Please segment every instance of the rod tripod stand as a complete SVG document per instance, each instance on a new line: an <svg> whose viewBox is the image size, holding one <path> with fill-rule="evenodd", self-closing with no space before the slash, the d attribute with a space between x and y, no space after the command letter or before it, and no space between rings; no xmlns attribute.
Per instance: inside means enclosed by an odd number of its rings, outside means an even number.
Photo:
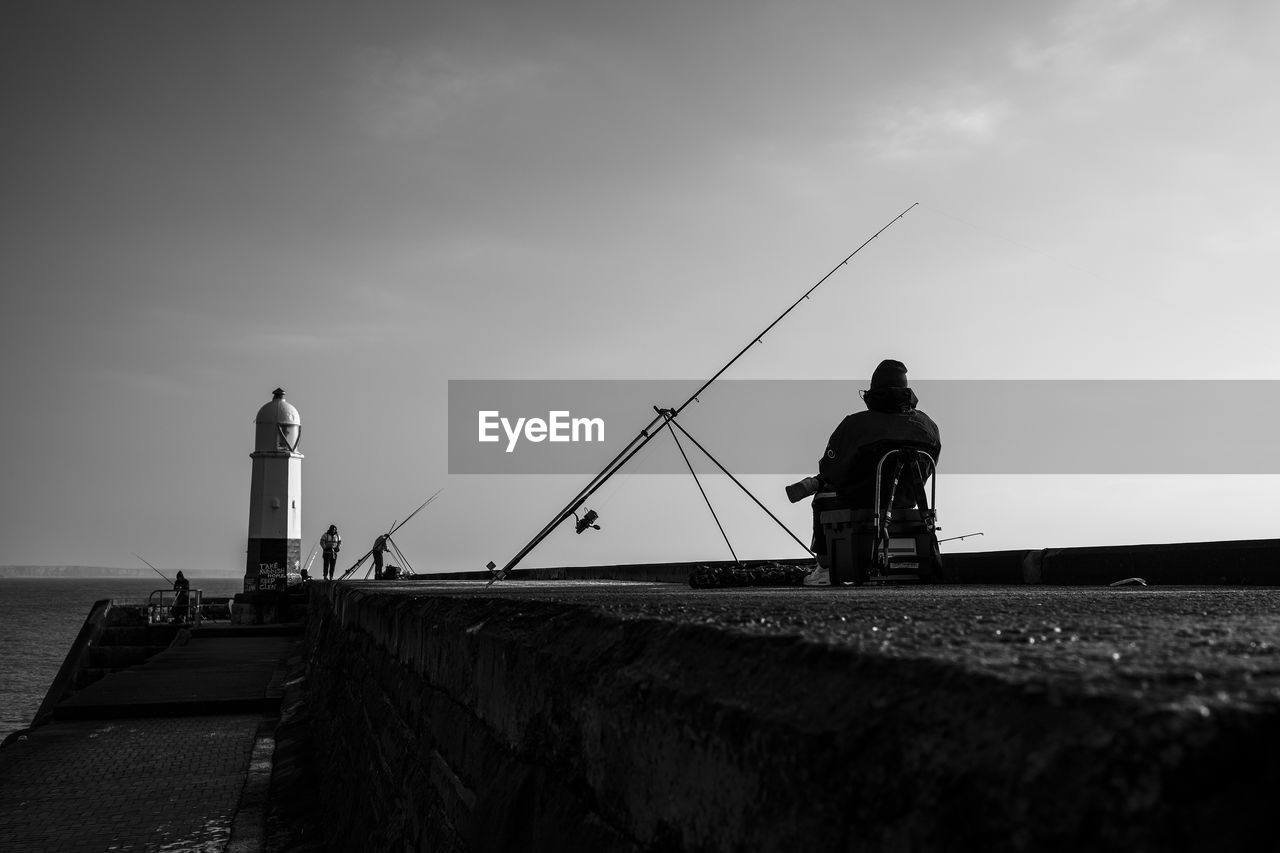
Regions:
<svg viewBox="0 0 1280 853"><path fill-rule="evenodd" d="M757 335L678 407L668 410L666 415L661 413L644 428L519 551L500 570L491 560L487 567L492 575L489 585L508 576L523 558L563 522L576 515L587 499L643 448L656 433L660 423L669 423L693 402L753 346L762 342L763 338L826 281L876 238L915 207L914 203L864 241L817 282L807 290ZM727 470L716 461L717 466L728 475ZM735 478L734 482L745 489Z"/></svg>
<svg viewBox="0 0 1280 853"><path fill-rule="evenodd" d="M388 533L380 536L385 542L384 554L390 553L399 561L398 566L403 570L407 570L411 574L415 573L403 553ZM339 580L345 580L353 574L373 556L375 550L371 548L354 564L342 574ZM377 565L376 561L371 563L364 574L364 579L369 579Z"/></svg>
<svg viewBox="0 0 1280 853"><path fill-rule="evenodd" d="M694 468L679 439L676 429L691 442L783 530L809 554L813 553L809 546L802 541L739 480L676 420L677 411L673 409L664 409L654 406L653 408L664 421L664 426L668 429L716 524L735 562L740 562L725 530Z"/></svg>
<svg viewBox="0 0 1280 853"><path fill-rule="evenodd" d="M389 546L386 550L391 550L410 572L414 572L398 547L390 537L406 524L424 508L435 500L444 489L440 489L424 502L407 517L402 521L393 524L386 534L380 536ZM373 554L372 547L338 578L338 580L345 580L360 568ZM366 580L370 571L366 571Z"/></svg>
<svg viewBox="0 0 1280 853"><path fill-rule="evenodd" d="M385 537L386 547L384 553L388 552L394 555L398 559L397 567L401 571L407 571L410 576L416 574L401 550L388 533ZM373 572L375 565L371 565L367 571L366 569L365 579L368 579ZM384 564L384 573L386 568Z"/></svg>
<svg viewBox="0 0 1280 853"><path fill-rule="evenodd" d="M771 511L733 474L676 420L680 410L652 406L657 415L653 423L662 423L656 430L643 432L646 442L656 436L664 427L668 430L717 526L735 563L742 565L725 529L693 465L680 440L680 433L685 437L782 529L810 555L814 552ZM498 572L491 562L488 568L493 575L487 585L491 586L495 582L505 578L511 567ZM597 516L595 512L588 510L584 520L579 520L577 533L583 532ZM576 509L584 502L585 496L569 509L576 519Z"/></svg>

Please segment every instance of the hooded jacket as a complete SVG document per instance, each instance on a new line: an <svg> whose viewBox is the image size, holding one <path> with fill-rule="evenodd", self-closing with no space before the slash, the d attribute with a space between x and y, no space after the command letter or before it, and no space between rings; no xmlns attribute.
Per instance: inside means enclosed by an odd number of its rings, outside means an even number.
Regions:
<svg viewBox="0 0 1280 853"><path fill-rule="evenodd" d="M327 531L321 538L321 547L324 552L336 553L340 550L341 542L341 536L335 531Z"/></svg>
<svg viewBox="0 0 1280 853"><path fill-rule="evenodd" d="M937 461L941 448L939 428L928 415L915 408L918 400L910 388L889 388L867 391L863 397L868 410L847 415L831 435L818 469L826 488L834 489L841 499L858 506L870 506L874 496L874 467L878 459L870 456L881 452L887 443L910 443L921 447Z"/></svg>

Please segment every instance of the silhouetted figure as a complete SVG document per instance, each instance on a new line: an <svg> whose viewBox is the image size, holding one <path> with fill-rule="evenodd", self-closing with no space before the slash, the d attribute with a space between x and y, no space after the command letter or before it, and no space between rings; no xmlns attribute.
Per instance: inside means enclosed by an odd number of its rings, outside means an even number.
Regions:
<svg viewBox="0 0 1280 853"><path fill-rule="evenodd" d="M379 536L375 541L372 550L372 555L374 563L374 579L377 580L383 579L384 571L383 565L384 559L384 554L388 547L387 542L388 536L384 534Z"/></svg>
<svg viewBox="0 0 1280 853"><path fill-rule="evenodd" d="M189 600L190 584L181 571L178 571L173 586L175 597L172 613L174 623L187 621L189 609Z"/></svg>
<svg viewBox="0 0 1280 853"><path fill-rule="evenodd" d="M332 580L336 567L337 558L341 545L341 539L336 525L331 524L325 534L323 534L320 541L323 554L323 574L324 580Z"/></svg>
<svg viewBox="0 0 1280 853"><path fill-rule="evenodd" d="M887 442L905 442L920 446L937 461L941 446L939 429L930 417L916 408L918 398L908 385L906 367L898 360L883 360L873 372L870 388L861 394L867 409L845 417L831 436L819 465L819 478L822 490L813 498L813 546L818 565L805 581L806 585L829 585L829 557L820 517L822 512L839 508L872 509L875 499L874 460L865 457ZM905 490L894 501L906 501L905 506L914 505L914 499Z"/></svg>

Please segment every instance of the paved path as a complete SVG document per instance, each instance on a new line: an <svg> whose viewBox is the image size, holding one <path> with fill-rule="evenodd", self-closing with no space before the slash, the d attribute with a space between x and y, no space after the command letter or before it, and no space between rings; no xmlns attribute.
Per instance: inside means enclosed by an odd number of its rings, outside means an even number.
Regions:
<svg viewBox="0 0 1280 853"><path fill-rule="evenodd" d="M61 703L56 714L59 719L230 712L260 710L277 677L278 663L292 641L282 637L195 637L185 645L172 647L140 665L123 670L86 687Z"/></svg>
<svg viewBox="0 0 1280 853"><path fill-rule="evenodd" d="M0 851L222 851L229 841L262 714L207 717L156 718L55 723L33 730L26 739L6 748L0 762Z"/></svg>
<svg viewBox="0 0 1280 853"><path fill-rule="evenodd" d="M225 637L194 637L188 644L168 649L144 664L111 675L61 703L53 722L35 729L0 752L0 853L39 851L250 851L261 850L265 811L262 800L269 777L272 741L285 665L299 643L299 636L244 637L227 632Z"/></svg>

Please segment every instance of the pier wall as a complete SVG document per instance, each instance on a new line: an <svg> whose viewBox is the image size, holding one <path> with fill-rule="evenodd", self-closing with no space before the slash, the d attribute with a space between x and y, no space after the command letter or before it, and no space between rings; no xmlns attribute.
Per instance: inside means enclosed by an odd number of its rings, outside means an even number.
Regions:
<svg viewBox="0 0 1280 853"><path fill-rule="evenodd" d="M1221 709L1210 719L1191 709L1157 705L1119 693L1059 689L1027 675L1006 676L984 663L885 657L852 647L661 618L533 594L488 595L480 588L379 591L377 584L326 584L312 587L307 691L321 800L333 849L527 850L531 851L748 850L839 849L1142 850L1227 849L1270 834L1266 817L1280 777L1280 730L1249 707Z"/></svg>
<svg viewBox="0 0 1280 853"><path fill-rule="evenodd" d="M944 553L943 559L961 584L1037 584L1071 586L1098 586L1137 577L1152 585L1213 585L1280 586L1280 539L1268 539L994 551L964 551ZM576 580L619 579L676 583L685 583L692 571L701 566L731 566L733 561L702 561L696 562L574 567L516 569L510 577L531 580ZM487 581L492 576L484 570L437 575L433 577ZM777 560L744 561L747 566L773 562L811 566L812 559L784 558Z"/></svg>

